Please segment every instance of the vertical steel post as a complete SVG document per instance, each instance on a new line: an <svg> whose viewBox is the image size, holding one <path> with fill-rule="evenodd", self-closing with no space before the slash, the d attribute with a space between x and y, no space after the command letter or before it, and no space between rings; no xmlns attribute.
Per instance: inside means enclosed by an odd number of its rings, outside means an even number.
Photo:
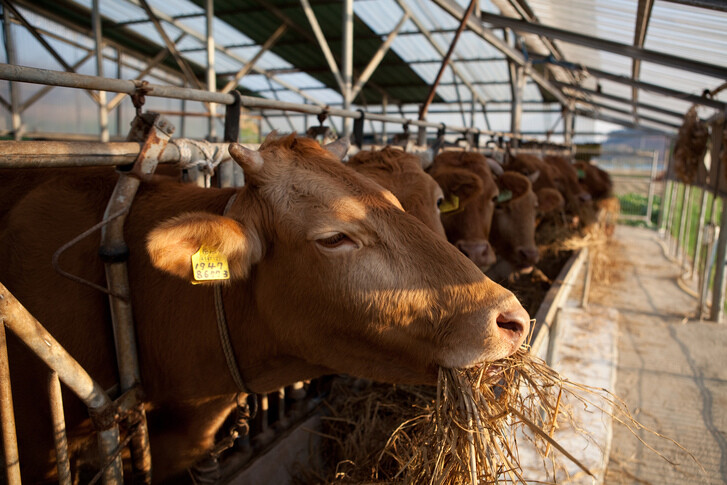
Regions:
<svg viewBox="0 0 727 485"><path fill-rule="evenodd" d="M699 265L699 259L703 238L703 233L705 225L705 219L708 195L708 191L702 188L702 192L698 224L695 247L692 257L692 264L690 274L690 279L693 279L695 270Z"/></svg>
<svg viewBox="0 0 727 485"><path fill-rule="evenodd" d="M672 190L670 202L668 218L667 225L667 241L670 255L673 251L673 247L675 239L672 233L673 233L675 217L676 199L679 189L679 183L675 181L672 184Z"/></svg>
<svg viewBox="0 0 727 485"><path fill-rule="evenodd" d="M103 77L103 64L104 60L103 55L103 43L101 19L99 8L99 4L100 0L93 0L92 5L92 21L96 53L96 58L97 76ZM100 132L100 141L105 142L109 142L108 115L108 110L106 96L106 92L99 90L98 95L99 118Z"/></svg>
<svg viewBox="0 0 727 485"><path fill-rule="evenodd" d="M725 294L726 290L725 277L725 271L727 267L727 197L721 197L722 209L720 225L720 232L717 244L717 248L715 266L715 273L713 283L713 294L710 320L716 322L720 322L724 315Z"/></svg>
<svg viewBox="0 0 727 485"><path fill-rule="evenodd" d="M569 146L572 142L573 136L573 120L574 116L573 111L569 106L563 106L562 111L563 125L563 129L564 143Z"/></svg>
<svg viewBox="0 0 727 485"><path fill-rule="evenodd" d="M209 92L216 92L215 57L215 52L214 29L213 23L214 17L214 0L206 0L206 6L205 10L206 18L206 58L207 64L206 68L207 86ZM209 103L208 141L215 141L216 137L216 119L214 115L216 114L216 103Z"/></svg>
<svg viewBox="0 0 727 485"><path fill-rule="evenodd" d="M2 423L3 446L5 459L5 468L8 485L19 485L21 481L15 421L13 406L6 338L5 324L2 318L0 318L0 412Z"/></svg>
<svg viewBox="0 0 727 485"><path fill-rule="evenodd" d="M352 102L351 96L352 92L353 54L353 0L343 0L342 37L342 66L343 94L343 110L349 110ZM350 133L350 119L346 117L343 120L343 128L342 135L347 137Z"/></svg>
<svg viewBox="0 0 727 485"><path fill-rule="evenodd" d="M674 258L679 259L680 257L680 251L683 251L683 245L685 234L686 211L687 201L688 194L691 187L690 185L684 184L684 189L682 193L681 202L681 206L680 225L678 235L676 242L676 246L674 254Z"/></svg>
<svg viewBox="0 0 727 485"><path fill-rule="evenodd" d="M19 87L18 82L10 81L11 126L12 126L14 140L19 141L22 137L22 123L21 114L19 108ZM3 6L3 26L6 55L8 64L13 65L17 65L17 59L13 35L12 34L12 23L10 17L10 13L8 9Z"/></svg>
<svg viewBox="0 0 727 485"><path fill-rule="evenodd" d="M658 151L654 151L652 158L652 163L649 182L647 200L647 204L646 221L649 226L651 226L652 207L653 203L655 189L654 185L657 172L658 158Z"/></svg>
<svg viewBox="0 0 727 485"><path fill-rule="evenodd" d="M186 109L186 99L181 99L181 111L182 113L180 119L180 127L179 136L182 138L186 138L186 115L185 117Z"/></svg>
<svg viewBox="0 0 727 485"><path fill-rule="evenodd" d="M688 186L688 190L685 203L686 207L685 212L686 210L685 219L686 219L685 226L685 231L683 245L683 249L681 261L682 267L686 268L687 259L689 252L689 242L691 234L692 217L691 215L692 209L693 189L692 185Z"/></svg>
<svg viewBox="0 0 727 485"><path fill-rule="evenodd" d="M225 106L225 119L223 139L226 142L238 142L240 129L241 103L240 93L235 89L229 92L235 97L235 102ZM235 186L234 166L236 165L232 160L221 162L218 168L218 182L220 187L231 187Z"/></svg>
<svg viewBox="0 0 727 485"><path fill-rule="evenodd" d="M120 137L123 135L122 128L122 107L118 106L116 109L116 135ZM117 48L117 79L123 79L123 61L122 57L123 55L121 50Z"/></svg>
<svg viewBox="0 0 727 485"><path fill-rule="evenodd" d="M386 126L386 122L382 122L382 144L386 145L388 142L388 136ZM383 115L387 115L388 101L388 96L384 93L382 100L382 111Z"/></svg>
<svg viewBox="0 0 727 485"><path fill-rule="evenodd" d="M55 371L51 371L48 375L48 390L51 412L54 438L56 453L56 462L58 473L58 480L61 485L70 485L72 482L69 459L68 446L62 396L59 376Z"/></svg>
<svg viewBox="0 0 727 485"><path fill-rule="evenodd" d="M666 204L667 186L671 183L668 176L670 169L670 154L669 150L665 150L665 155L664 166L666 169L666 174L662 194L661 205L659 213L658 222L659 231L663 234L665 221Z"/></svg>
<svg viewBox="0 0 727 485"><path fill-rule="evenodd" d="M511 70L515 75L513 80L512 93L511 120L511 131L515 139L513 140L512 147L517 148L519 144L518 137L520 136L523 104L523 95L526 77L523 66L518 65Z"/></svg>

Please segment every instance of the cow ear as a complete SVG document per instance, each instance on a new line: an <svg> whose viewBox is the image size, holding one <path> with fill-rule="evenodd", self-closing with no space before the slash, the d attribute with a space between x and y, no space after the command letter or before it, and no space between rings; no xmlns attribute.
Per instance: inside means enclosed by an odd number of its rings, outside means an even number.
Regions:
<svg viewBox="0 0 727 485"><path fill-rule="evenodd" d="M333 142L327 144L322 147L330 152L340 160L343 160L347 153L350 147L350 138L345 136L340 138Z"/></svg>
<svg viewBox="0 0 727 485"><path fill-rule="evenodd" d="M538 206L538 212L542 214L561 209L564 207L564 199L560 192L555 189L549 188L542 188L537 192Z"/></svg>
<svg viewBox="0 0 727 485"><path fill-rule="evenodd" d="M479 176L467 170L448 168L444 170L435 170L429 173L440 186L445 194L449 196L451 194L456 195L459 199L462 206L483 192L483 183Z"/></svg>
<svg viewBox="0 0 727 485"><path fill-rule="evenodd" d="M249 228L230 218L203 212L191 212L165 221L151 231L147 238L147 248L152 264L158 269L192 282L202 281L212 283L243 279L249 274L251 267L262 259L262 242L255 228ZM203 250L209 258L207 266L211 263L226 263L229 274L224 275L224 269L218 274L194 274L192 257ZM223 264L219 264L219 268L224 268Z"/></svg>

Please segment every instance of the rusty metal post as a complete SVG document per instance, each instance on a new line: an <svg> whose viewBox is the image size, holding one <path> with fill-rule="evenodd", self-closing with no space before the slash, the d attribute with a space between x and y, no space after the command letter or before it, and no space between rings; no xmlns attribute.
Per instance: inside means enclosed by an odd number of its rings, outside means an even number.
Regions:
<svg viewBox="0 0 727 485"><path fill-rule="evenodd" d="M66 429L60 381L58 375L55 371L51 371L48 376L48 389L53 427L53 433L56 452L56 464L58 472L59 483L63 485L69 485L72 483L70 467Z"/></svg>
<svg viewBox="0 0 727 485"><path fill-rule="evenodd" d="M139 385L141 381L135 337L127 267L128 249L124 240L124 226L126 218L125 213L102 228L100 254L104 261L108 285L113 294L109 296L120 381L121 393L125 392ZM134 120L128 139L146 138L138 158L130 172L121 172L104 214L105 219L111 215L130 208L141 182L141 178L150 176L157 166L159 157L168 143L175 128L159 114L147 113ZM131 441L132 458L137 476L143 483L151 483L151 461L145 415L142 409L138 425L140 429Z"/></svg>
<svg viewBox="0 0 727 485"><path fill-rule="evenodd" d="M13 406L5 328L5 318L3 312L0 310L0 410L2 422L3 447L4 451L6 476L8 485L19 485L21 481L15 421ZM4 299L4 295L0 291L0 300Z"/></svg>
<svg viewBox="0 0 727 485"><path fill-rule="evenodd" d="M92 0L92 22L96 53L97 77L103 77L103 64L104 60L103 55L103 42L101 20L101 16L99 10L99 4L100 0ZM99 89L97 102L99 113L100 135L100 141L105 142L109 141L108 114L107 100L105 91Z"/></svg>
<svg viewBox="0 0 727 485"><path fill-rule="evenodd" d="M654 151L652 158L652 163L649 181L647 200L647 204L646 221L648 226L652 225L651 219L652 215L652 209L654 197L655 189L655 179L657 174L658 158L658 151Z"/></svg>
<svg viewBox="0 0 727 485"><path fill-rule="evenodd" d="M113 404L106 393L35 318L29 313L7 289L4 285L0 282L0 321L28 346L46 365L57 373L61 381L85 403L91 416L113 416ZM119 430L115 421L106 419L98 433L98 438L100 457L105 460L115 455L119 446ZM121 456L118 454L104 473L104 484L123 484ZM0 337L0 352L5 351L3 327ZM9 379L1 378L0 388L9 384ZM14 459L14 466L17 466L17 454ZM3 400L10 395L3 392ZM6 357L4 361L0 355L0 362L8 362Z"/></svg>
<svg viewBox="0 0 727 485"><path fill-rule="evenodd" d="M14 140L20 140L22 137L22 126L21 111L19 107L19 85L15 82L10 82L11 127L12 126ZM17 64L15 45L11 29L13 24L10 17L10 11L3 5L3 25L4 39L7 62L12 65Z"/></svg>

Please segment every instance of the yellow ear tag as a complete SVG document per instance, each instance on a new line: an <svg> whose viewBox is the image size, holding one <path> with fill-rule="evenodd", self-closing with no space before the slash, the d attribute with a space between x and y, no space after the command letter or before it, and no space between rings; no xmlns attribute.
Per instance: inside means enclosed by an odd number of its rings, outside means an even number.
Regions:
<svg viewBox="0 0 727 485"><path fill-rule="evenodd" d="M217 251L203 246L195 253L191 257L194 281L192 283L205 281L222 280L228 280L230 277L228 262L225 256Z"/></svg>
<svg viewBox="0 0 727 485"><path fill-rule="evenodd" d="M456 195L452 194L449 198L443 200L443 201L439 206L440 213L447 213L457 211L459 208L459 199Z"/></svg>

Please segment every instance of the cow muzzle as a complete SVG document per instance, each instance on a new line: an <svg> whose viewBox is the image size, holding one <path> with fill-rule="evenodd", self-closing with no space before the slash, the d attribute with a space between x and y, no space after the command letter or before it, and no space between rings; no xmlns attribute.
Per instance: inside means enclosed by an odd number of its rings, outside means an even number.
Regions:
<svg viewBox="0 0 727 485"><path fill-rule="evenodd" d="M490 244L487 240L460 240L455 243L455 245L458 249L481 269L484 270L493 265L496 261L496 256L494 251Z"/></svg>

